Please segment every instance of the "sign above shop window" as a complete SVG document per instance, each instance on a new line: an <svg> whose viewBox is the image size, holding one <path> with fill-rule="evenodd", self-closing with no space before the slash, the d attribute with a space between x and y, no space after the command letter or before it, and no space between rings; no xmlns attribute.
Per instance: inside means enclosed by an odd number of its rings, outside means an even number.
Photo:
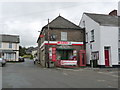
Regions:
<svg viewBox="0 0 120 90"><path fill-rule="evenodd" d="M61 60L60 64L63 65L77 65L77 60Z"/></svg>
<svg viewBox="0 0 120 90"><path fill-rule="evenodd" d="M71 45L71 42L63 41L59 41L58 40L57 45Z"/></svg>

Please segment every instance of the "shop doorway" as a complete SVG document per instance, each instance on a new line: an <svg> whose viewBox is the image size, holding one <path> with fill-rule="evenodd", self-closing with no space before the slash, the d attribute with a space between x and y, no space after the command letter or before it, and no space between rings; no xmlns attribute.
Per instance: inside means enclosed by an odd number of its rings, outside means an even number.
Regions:
<svg viewBox="0 0 120 90"><path fill-rule="evenodd" d="M58 53L60 57L60 60L69 60L70 56L73 54L73 50L57 50Z"/></svg>

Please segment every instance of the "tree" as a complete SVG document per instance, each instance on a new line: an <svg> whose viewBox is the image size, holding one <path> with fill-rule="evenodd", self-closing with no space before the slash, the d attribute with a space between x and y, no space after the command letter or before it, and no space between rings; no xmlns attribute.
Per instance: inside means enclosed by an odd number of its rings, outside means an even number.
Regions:
<svg viewBox="0 0 120 90"><path fill-rule="evenodd" d="M21 46L19 46L19 56L24 56L26 53L26 48Z"/></svg>

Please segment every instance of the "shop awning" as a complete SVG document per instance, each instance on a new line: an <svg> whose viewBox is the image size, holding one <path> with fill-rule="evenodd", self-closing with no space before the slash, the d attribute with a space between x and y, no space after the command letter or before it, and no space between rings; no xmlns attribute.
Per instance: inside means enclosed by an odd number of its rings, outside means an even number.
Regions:
<svg viewBox="0 0 120 90"><path fill-rule="evenodd" d="M71 46L65 45L60 45L62 46L57 46L57 50L74 50L74 48L69 47Z"/></svg>

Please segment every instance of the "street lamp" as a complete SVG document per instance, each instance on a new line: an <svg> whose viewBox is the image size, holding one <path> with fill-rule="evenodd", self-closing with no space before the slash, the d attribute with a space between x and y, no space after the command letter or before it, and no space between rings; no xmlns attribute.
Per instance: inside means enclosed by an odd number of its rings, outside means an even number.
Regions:
<svg viewBox="0 0 120 90"><path fill-rule="evenodd" d="M48 30L47 34L48 38L47 36L48 40L48 44L47 48L48 46L47 55L48 55L47 58L48 56L47 61L48 69L50 67L49 56L49 18L48 20Z"/></svg>

